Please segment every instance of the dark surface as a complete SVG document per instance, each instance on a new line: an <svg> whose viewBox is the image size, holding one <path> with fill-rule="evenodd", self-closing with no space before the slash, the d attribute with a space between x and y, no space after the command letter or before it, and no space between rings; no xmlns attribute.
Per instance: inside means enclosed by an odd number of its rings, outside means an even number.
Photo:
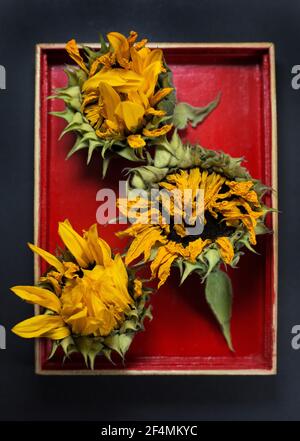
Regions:
<svg viewBox="0 0 300 441"><path fill-rule="evenodd" d="M26 0L0 0L0 63L7 69L7 91L0 91L0 107L1 147L0 151L1 207L1 259L0 272L1 288L0 323L7 328L7 349L0 351L0 420L76 419L81 420L126 419L184 419L188 420L247 419L300 419L300 351L293 351L290 343L292 326L300 322L300 278L298 249L300 238L300 210L298 205L300 181L300 91L293 90L290 85L292 65L300 64L300 5L299 1L267 0L217 0L171 0L98 1ZM96 41L98 31L105 33L114 29L125 33L133 28L154 41L202 41L212 42L273 41L276 45L279 149L280 207L282 211L280 218L279 350L279 374L273 377L38 377L33 372L33 342L20 339L10 333L9 329L17 322L30 315L31 308L9 292L9 287L15 284L32 284L32 256L25 246L26 241L32 240L33 222L33 122L34 100L34 45L38 42L64 42L73 36L79 41Z"/></svg>

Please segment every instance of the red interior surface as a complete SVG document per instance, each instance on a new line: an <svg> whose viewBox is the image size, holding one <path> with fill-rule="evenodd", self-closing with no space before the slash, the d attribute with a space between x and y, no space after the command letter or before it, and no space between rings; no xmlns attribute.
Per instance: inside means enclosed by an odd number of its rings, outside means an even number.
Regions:
<svg viewBox="0 0 300 441"><path fill-rule="evenodd" d="M259 237L257 249L259 256L247 251L241 260L239 269L230 271L233 283L234 295L232 326L232 335L235 353L230 352L217 324L205 302L203 288L198 277L191 276L182 286L178 288L179 279L175 269L169 281L152 298L154 320L146 323L146 331L137 335L126 357L125 369L146 371L195 370L272 369L273 337L272 309L274 302L273 277L273 247L271 234ZM185 101L197 106L207 105L220 91L222 95L220 104L203 124L194 129L190 128L181 135L191 142L213 149L221 149L234 156L245 156L250 173L268 185L272 184L271 155L270 65L268 49L212 48L169 48L165 50L166 60L173 71L178 100ZM49 115L49 111L64 109L60 100L46 100L47 96L52 95L55 88L66 85L66 76L63 70L69 61L63 49L43 49L41 56L41 108L40 206L38 239L41 247L53 252L60 243L57 232L58 221L68 218L76 229L80 230L94 224L97 209L96 192L103 187L117 188L122 169L130 165L126 160L118 159L113 162L104 181L100 179L100 159L97 153L89 166L85 166L86 152L77 153L66 161L65 156L74 142L71 134L58 141L59 136L65 125L63 120ZM61 353L48 362L49 345L45 340L40 342L40 363L43 370L67 370L86 369L82 358L76 355L61 365ZM114 234L121 226L98 227L101 234L113 247L121 249L126 243L117 239ZM99 356L95 369L124 369L120 363L114 367Z"/></svg>

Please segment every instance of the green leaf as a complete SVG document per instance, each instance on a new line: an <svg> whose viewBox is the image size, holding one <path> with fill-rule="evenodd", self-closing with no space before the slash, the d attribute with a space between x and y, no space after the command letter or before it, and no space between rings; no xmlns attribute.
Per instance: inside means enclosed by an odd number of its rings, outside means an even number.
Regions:
<svg viewBox="0 0 300 441"><path fill-rule="evenodd" d="M232 287L230 279L226 273L218 269L209 274L206 280L205 293L206 299L211 309L219 323L222 329L224 336L231 351L234 351L232 344L231 338L230 327L230 323L232 311Z"/></svg>
<svg viewBox="0 0 300 441"><path fill-rule="evenodd" d="M183 102L179 103L175 106L173 120L174 126L179 129L185 129L190 121L192 127L196 127L200 123L216 108L219 102L220 98L220 94L219 93L215 100L214 100L204 107L195 107Z"/></svg>

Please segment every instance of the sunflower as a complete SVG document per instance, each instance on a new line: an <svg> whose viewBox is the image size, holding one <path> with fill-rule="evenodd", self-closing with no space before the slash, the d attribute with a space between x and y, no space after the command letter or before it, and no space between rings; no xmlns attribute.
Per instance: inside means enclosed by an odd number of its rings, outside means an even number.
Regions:
<svg viewBox="0 0 300 441"><path fill-rule="evenodd" d="M263 204L262 198L266 188L258 181L253 179L247 170L240 165L242 159L232 158L228 155L197 146L183 145L176 133L170 143L166 141L157 150L152 164L132 169L131 190L142 189L146 190L146 194L132 198L130 192L128 198L120 199L118 203L121 214L127 216L133 225L118 233L118 237L131 238L125 260L127 265L136 260L151 261L151 274L153 279L158 277L158 287L162 286L169 277L172 265L179 267L181 274L181 283L194 271L206 282L206 288L214 286L212 290L213 302L208 299L216 316L225 328L224 334L231 348L231 343L228 325L229 321L228 316L224 322L218 316L220 308L214 304L216 293L215 282L210 282L217 277L218 281L217 285L228 288L230 282L220 269L221 264L235 267L242 253L241 249L245 246L252 250L256 242L256 235L267 232L264 222L265 215L270 209ZM199 211L197 200L200 189L203 193L203 212ZM157 192L153 199L150 189L163 189L165 192ZM225 295L231 305L231 287ZM185 190L189 192L187 198ZM197 229L200 224L203 228Z"/></svg>
<svg viewBox="0 0 300 441"><path fill-rule="evenodd" d="M67 355L76 351L81 352L87 361L93 366L95 356L101 352L109 358L113 349L123 357L136 332L143 327L143 318L151 312L145 305L147 296L141 280L135 277L125 265L119 254L113 255L109 246L104 240L99 237L96 224L92 225L82 236L74 230L68 220L59 224L58 232L67 249L59 258L30 243L29 248L44 259L50 266L47 272L39 280L37 286L16 286L11 289L16 295L30 303L36 304L44 309L43 313L28 319L16 325L12 330L16 334L24 338L46 337L53 341L53 353L61 345Z"/></svg>
<svg viewBox="0 0 300 441"><path fill-rule="evenodd" d="M146 47L147 39L137 42L138 34L132 30L128 38L117 32L111 32L107 35L108 45L101 37L101 48L98 52L85 47L83 57L75 40L70 40L66 45L66 49L69 55L79 67L79 70L69 69L67 72L69 79L68 87L57 91L56 97L64 99L68 110L54 114L64 117L69 123L63 134L70 130L77 132L78 138L69 155L82 148L88 147L88 162L94 150L98 147L102 148L103 157L108 158L112 150L129 159L137 160L149 139L150 142L169 132L172 128L171 120L175 103L175 99L170 72L165 63L161 49L151 49Z"/></svg>
<svg viewBox="0 0 300 441"><path fill-rule="evenodd" d="M97 51L84 46L80 51L75 39L70 40L66 45L66 50L80 69L69 66L65 71L68 77L68 87L58 89L52 98L62 99L67 107L61 112L52 112L52 114L65 119L68 123L61 136L69 132L76 133L76 140L67 157L86 147L88 151L87 163L89 163L95 150L101 151L102 160L102 173L104 178L111 158L116 154L131 161L144 161L147 147L158 145L165 135L170 133L173 127L183 130L189 123L194 127L203 121L218 104L219 96L205 107L195 107L183 102L176 103L175 90L173 86L172 73L164 59L163 51L158 48L152 49L146 46L147 40L137 41L138 34L132 30L128 37L116 32L107 33L107 42L100 36L101 49Z"/></svg>
<svg viewBox="0 0 300 441"><path fill-rule="evenodd" d="M150 224L154 211L149 202L148 210L143 210L143 223L136 222L124 231L117 233L119 237L129 237L133 238L125 258L125 264L129 264L143 254L145 260L149 259L153 250L158 249L151 265L152 277L158 276L159 280L158 288L165 282L170 274L171 266L176 259L180 259L195 264L208 249L215 249L219 252L221 260L226 264L232 264L235 255L234 244L237 230L248 236L251 246L256 244L255 228L257 224L257 220L265 214L254 188L254 182L247 180L239 182L230 180L218 173L197 167L186 170L180 169L174 173L168 174L164 180L158 183L159 187L167 190L174 196L179 189L180 199L176 198L170 199L167 205L162 197L161 211L157 213L158 224ZM196 229L197 217L197 190L204 190L204 230L198 234L189 234L191 227ZM183 208L186 189L190 189L192 194L189 202L191 209L191 214L184 212L180 223L175 223L176 213ZM169 215L170 223L166 225L164 211ZM119 201L119 205L121 209L125 204ZM129 210L132 205L138 202L134 201L129 204ZM143 199L143 208L148 204Z"/></svg>

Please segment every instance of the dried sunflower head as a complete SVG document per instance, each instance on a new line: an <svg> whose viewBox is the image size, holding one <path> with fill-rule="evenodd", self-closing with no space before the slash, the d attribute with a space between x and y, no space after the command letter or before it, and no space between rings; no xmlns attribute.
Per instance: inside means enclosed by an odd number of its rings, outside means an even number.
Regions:
<svg viewBox="0 0 300 441"><path fill-rule="evenodd" d="M151 262L152 278L159 278L158 287L165 283L170 274L171 266L179 267L181 274L181 284L192 271L198 273L203 280L212 280L216 275L222 263L235 267L241 255L244 246L253 251L253 247L256 243L256 235L267 232L264 220L269 209L262 200L266 187L251 177L249 173L241 164L242 159L232 158L228 155L196 146L184 145L175 132L171 142L165 141L157 150L152 164L132 169L131 190L139 188L144 190L143 196L137 199L131 198L119 201L119 207L122 214L126 214L133 222L131 226L118 234L119 237L130 237L131 239L125 259L126 265L137 259ZM151 189L164 189L167 193L157 193L158 203L153 204L153 190L150 196ZM203 193L203 204L201 213L197 202L199 190ZM218 282L227 285L228 281L224 281L224 272ZM197 222L203 228L197 229Z"/></svg>
<svg viewBox="0 0 300 441"><path fill-rule="evenodd" d="M183 129L190 123L194 127L203 121L206 117L218 104L219 97L203 107L195 107L183 102L177 103L172 80L172 73L165 62L162 50L158 48L152 49L146 46L147 40L137 41L137 33L132 31L128 38L117 32L107 34L108 43L100 36L101 49L96 51L84 46L81 51L73 38L66 45L67 52L77 65L77 68L67 67L68 85L64 88L58 89L52 98L62 99L67 107L64 111L51 113L66 120L68 124L62 133L74 132L77 137L75 143L69 152L68 157L82 149L88 149L87 163L89 163L95 149L101 153L102 159L103 176L105 176L109 162L115 154L132 161L145 160L148 147L160 144L164 136L169 133L173 127Z"/></svg>
<svg viewBox="0 0 300 441"><path fill-rule="evenodd" d="M137 33L132 31L128 38L117 32L107 34L108 45L101 37L101 47L98 52L85 47L82 54L75 41L71 40L66 44L66 49L71 58L75 61L79 69L70 68L66 71L69 81L68 86L57 91L56 97L63 99L66 105L66 111L54 113L66 119L68 124L63 133L70 131L76 131L78 138L69 155L83 148L88 148L88 163L95 149L100 149L103 159L104 174L112 153L116 153L130 160L140 160L144 148L147 142L153 142L171 130L172 126L172 118L175 102L175 95L172 83L171 74L164 60L162 50L146 47L147 40L137 41Z"/></svg>
<svg viewBox="0 0 300 441"><path fill-rule="evenodd" d="M68 220L59 224L59 234L66 247L64 254L59 258L35 246L30 244L30 248L44 259L50 266L46 274L40 277L37 286L16 286L11 289L16 295L30 303L36 304L44 308L44 312L18 324L13 328L13 332L22 337L27 338L45 337L52 340L52 355L60 345L67 356L74 352L80 352L84 357L87 364L93 367L96 354L103 354L110 359L112 351L116 351L123 357L128 349L136 332L143 328L143 321L146 316L150 316L150 309L146 305L148 291L144 288L141 280L135 277L134 273L127 268L119 254L113 255L108 244L98 236L96 224L81 236L72 227Z"/></svg>

